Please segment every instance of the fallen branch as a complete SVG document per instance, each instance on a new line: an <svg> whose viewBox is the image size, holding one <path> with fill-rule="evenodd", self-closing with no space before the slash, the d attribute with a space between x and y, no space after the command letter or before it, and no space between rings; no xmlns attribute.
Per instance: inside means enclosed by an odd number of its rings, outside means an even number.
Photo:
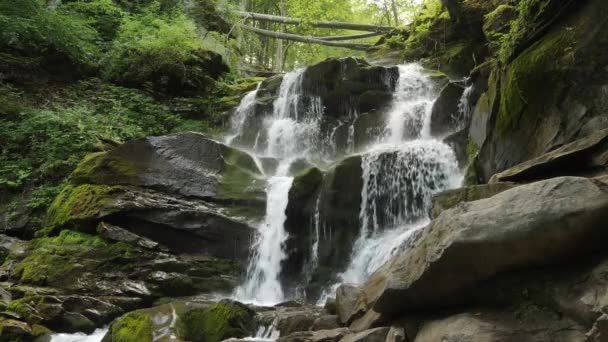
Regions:
<svg viewBox="0 0 608 342"><path fill-rule="evenodd" d="M387 33L393 30L393 27L372 25L347 23L332 21L316 21L311 23L312 27L330 28L372 32L383 33ZM303 22L301 19L279 16L249 12L239 11L237 14L243 18L261 21L274 22L289 25L299 25Z"/></svg>
<svg viewBox="0 0 608 342"><path fill-rule="evenodd" d="M338 42L323 40L314 37L304 36L286 33L280 33L272 31L257 28L245 25L239 25L242 29L253 32L257 34L278 39L288 40L306 43L311 44L317 44L321 45L345 48L356 50L361 50L365 51L373 45L369 44L353 43L342 42Z"/></svg>

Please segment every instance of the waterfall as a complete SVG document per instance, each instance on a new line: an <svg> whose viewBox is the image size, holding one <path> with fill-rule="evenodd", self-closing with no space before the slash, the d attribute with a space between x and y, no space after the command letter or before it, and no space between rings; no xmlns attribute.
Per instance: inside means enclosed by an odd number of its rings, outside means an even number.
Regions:
<svg viewBox="0 0 608 342"><path fill-rule="evenodd" d="M237 288L235 296L237 300L264 305L272 305L285 300L279 278L281 263L285 257L283 246L287 236L283 226L286 219L285 211L288 201L288 194L293 178L282 176L273 176L268 180L267 193L267 206L265 220L259 228L259 237L254 246L255 254L250 261L247 273L247 280L241 287Z"/></svg>
<svg viewBox="0 0 608 342"><path fill-rule="evenodd" d="M405 139L411 139L421 137L428 137L430 134L430 115L432 110L432 106L436 96L432 82L424 73L422 67L416 64L399 65L399 76L391 107L381 141L387 143L397 144L401 142Z"/></svg>
<svg viewBox="0 0 608 342"><path fill-rule="evenodd" d="M369 276L392 257L407 247L408 243L416 233L430 222L428 215L430 211L432 198L435 193L451 188L459 186L462 178L454 152L448 145L430 137L430 119L432 108L436 95L433 85L424 74L423 69L417 65L399 66L399 79L383 133L378 142L362 154L362 171L363 185L361 190L360 225L360 235L353 247L350 262L345 271L338 275L338 282L327 288L322 294L318 304L323 304L327 298L333 295L340 283L363 284Z"/></svg>
<svg viewBox="0 0 608 342"><path fill-rule="evenodd" d="M255 103L260 88L246 95L232 117L231 135L226 141L233 145L248 127L252 119L258 120L250 132L251 146L242 146L260 157L277 159L277 170L267 178L267 204L265 217L258 227L259 233L253 247L253 254L248 266L246 280L234 293L234 298L240 301L271 306L287 299L280 280L281 266L286 257L285 244L288 238L285 228L287 202L293 179L290 174L290 165L297 160L305 160L313 164L334 162L339 154L336 136L341 134L346 154L360 153L362 162L362 189L352 189L361 193L359 220L360 234L354 245L348 266L337 277L338 283L328 287L323 297L332 296L339 283L362 283L385 262L405 248L418 231L428 224L432 196L436 193L459 185L461 178L454 153L449 146L430 136L430 118L433 104L437 96L437 88L418 64L398 66L399 74L389 109L382 115L384 127L373 131L372 143L361 151L355 151L355 120L359 117L358 108L354 107L348 116L336 119L330 126L324 119L324 107L320 97L303 90L303 81L306 76L305 68L285 74L270 111L255 114ZM310 227L310 255L302 276L309 277L319 265L319 243L331 238L332 230L338 229L323 221L320 195L316 200ZM466 116L468 105L463 99L461 116ZM386 82L396 82L386 77Z"/></svg>
<svg viewBox="0 0 608 342"><path fill-rule="evenodd" d="M226 144L231 145L237 137L241 135L248 119L250 115L254 112L255 106L255 102L261 83L259 83L254 91L249 92L241 101L239 105L235 110L231 117L231 121L230 134L226 136L225 141Z"/></svg>

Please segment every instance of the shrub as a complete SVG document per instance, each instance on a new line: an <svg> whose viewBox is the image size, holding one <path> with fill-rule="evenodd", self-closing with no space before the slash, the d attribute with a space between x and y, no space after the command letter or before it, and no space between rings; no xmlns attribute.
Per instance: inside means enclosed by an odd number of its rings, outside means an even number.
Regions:
<svg viewBox="0 0 608 342"><path fill-rule="evenodd" d="M149 82L158 90L166 90L179 93L183 87L195 89L202 89L214 82L207 76L214 70L218 70L217 64L224 68L221 59L218 55L203 48L196 31L195 23L181 12L175 9L167 13L161 11L159 3L153 3L142 14L129 16L125 18L111 47L103 60L103 74L106 79L126 85L140 86Z"/></svg>
<svg viewBox="0 0 608 342"><path fill-rule="evenodd" d="M94 65L99 51L96 45L98 38L97 32L87 24L85 20L80 17L71 15L63 9L49 10L41 0L0 0L0 62L5 67L28 67L46 65L52 60L56 65L58 61L64 61L78 67L90 67Z"/></svg>

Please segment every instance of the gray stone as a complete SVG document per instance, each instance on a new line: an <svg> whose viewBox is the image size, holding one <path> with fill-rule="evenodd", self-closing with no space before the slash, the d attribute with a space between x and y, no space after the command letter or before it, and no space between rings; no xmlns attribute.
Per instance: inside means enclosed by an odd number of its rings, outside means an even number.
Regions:
<svg viewBox="0 0 608 342"><path fill-rule="evenodd" d="M464 87L462 83L450 82L442 89L439 96L433 106L431 117L431 135L441 137L453 132L457 129L454 117L458 112L458 106L464 91Z"/></svg>
<svg viewBox="0 0 608 342"><path fill-rule="evenodd" d="M337 312L339 319L342 324L346 324L356 308L356 302L358 298L362 293L362 289L358 286L346 284L341 284L336 291L336 306Z"/></svg>
<svg viewBox="0 0 608 342"><path fill-rule="evenodd" d="M390 328L386 327L382 327L363 331L358 333L345 336L340 342L385 342L387 338Z"/></svg>
<svg viewBox="0 0 608 342"><path fill-rule="evenodd" d="M572 177L563 177L522 186L503 192L488 199L470 202L445 211L428 227L421 232L413 246L390 261L373 275L365 285L358 299L357 308L350 318L351 325L361 329L396 315L460 304L470 295L476 285L502 272L558 263L572 257L592 253L601 249L608 232L604 229L608 221L608 185L598 180ZM380 316L369 318L370 312L376 312ZM365 325L360 323L365 318Z"/></svg>
<svg viewBox="0 0 608 342"><path fill-rule="evenodd" d="M532 181L540 179L558 176L589 174L593 174L595 168L604 171L607 166L605 155L608 151L608 129L603 129L595 132L583 138L574 141L560 148L524 162L511 168L492 176L489 182L491 183L512 181L517 182Z"/></svg>

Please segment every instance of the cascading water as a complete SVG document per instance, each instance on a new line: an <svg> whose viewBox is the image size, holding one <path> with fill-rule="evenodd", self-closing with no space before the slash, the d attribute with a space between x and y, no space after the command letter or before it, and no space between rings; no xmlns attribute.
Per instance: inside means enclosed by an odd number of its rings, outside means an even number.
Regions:
<svg viewBox="0 0 608 342"><path fill-rule="evenodd" d="M261 83L259 83L254 91L249 92L241 101L231 118L231 134L227 135L225 139L225 143L229 145L233 143L236 138L241 135L244 127L248 118L253 112L255 108L255 102Z"/></svg>
<svg viewBox="0 0 608 342"><path fill-rule="evenodd" d="M418 230L426 226L429 222L428 214L433 194L459 185L461 178L456 158L451 148L443 142L430 137L430 118L436 94L433 85L418 65L399 66L399 78L391 109L387 118L383 136L362 155L363 185L361 192L360 223L360 235L354 245L349 265L345 271L338 276L338 282L324 291L319 300L320 305L333 294L340 283L349 283L360 284L366 281L372 273L396 254L407 247L407 243Z"/></svg>
<svg viewBox="0 0 608 342"><path fill-rule="evenodd" d="M259 153L264 157L278 159L278 165L274 175L267 180L267 206L265 220L259 227L259 236L254 246L254 255L249 264L246 282L235 291L235 299L242 301L265 305L277 304L285 299L279 278L281 268L281 263L285 258L284 244L287 237L284 227L286 216L285 212L288 202L288 195L294 177L288 176L290 164L297 158L307 159L310 155L311 147L319 129L319 119L321 114L320 99L313 97L309 97L305 105L301 87L303 70L299 70L286 74L280 87L278 97L274 102L272 116L265 121L265 129L267 133L267 145L265 150ZM255 101L255 95L252 100L246 96L239 107L248 108L248 102ZM252 114L245 109L245 115ZM238 118L239 123L246 119Z"/></svg>
<svg viewBox="0 0 608 342"><path fill-rule="evenodd" d="M361 190L360 235L354 246L349 266L338 277L339 282L360 283L392 256L407 246L407 242L416 231L428 223L428 214L433 194L459 184L460 178L455 156L450 147L430 136L430 115L437 92L433 83L418 64L399 66L399 75L391 106L385 117L384 129L372 139L373 143L362 153L363 185ZM259 157L276 159L278 163L275 173L267 179L267 205L266 216L259 228L259 236L254 245L254 253L248 268L246 282L235 291L235 299L258 304L275 304L286 299L280 280L281 264L286 257L285 242L288 237L284 227L289 192L293 179L289 174L290 164L299 158L313 163L321 161L327 162L328 150L330 158L339 155L333 142L340 126L346 127L346 153L355 153L354 120L359 116L355 107L349 118L343 118L322 137L321 128L324 108L319 97L304 93L302 85L305 70L297 70L284 76L271 112L265 119L252 146L244 146ZM319 209L320 196L312 217L310 257L307 273L318 266L318 254L319 242L328 237L334 227L326 227ZM233 117L231 143L242 133L248 118L253 114L257 90L245 96ZM326 296L332 294L335 285L324 292ZM322 141L333 143L322 147Z"/></svg>

